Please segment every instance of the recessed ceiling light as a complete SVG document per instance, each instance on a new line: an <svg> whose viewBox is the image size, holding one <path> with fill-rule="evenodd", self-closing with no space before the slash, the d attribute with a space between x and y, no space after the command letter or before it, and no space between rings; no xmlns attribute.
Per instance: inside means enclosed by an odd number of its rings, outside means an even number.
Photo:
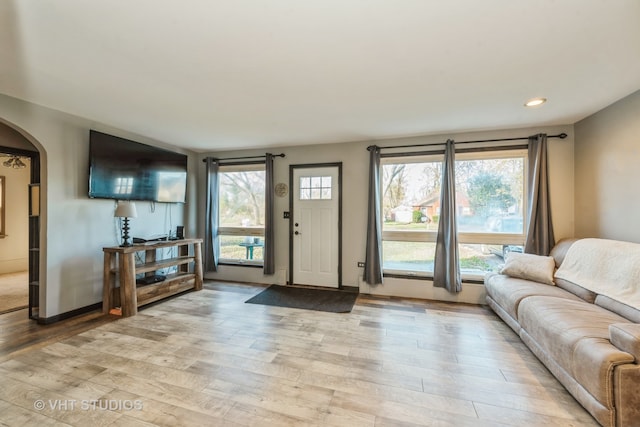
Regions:
<svg viewBox="0 0 640 427"><path fill-rule="evenodd" d="M528 100L524 105L527 107L532 107L539 106L545 103L548 100L545 98L535 98Z"/></svg>

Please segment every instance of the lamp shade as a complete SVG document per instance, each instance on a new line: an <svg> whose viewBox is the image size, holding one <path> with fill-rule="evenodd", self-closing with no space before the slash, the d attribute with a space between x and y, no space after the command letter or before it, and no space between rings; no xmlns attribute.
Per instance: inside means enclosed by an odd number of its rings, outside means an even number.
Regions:
<svg viewBox="0 0 640 427"><path fill-rule="evenodd" d="M135 218L137 217L137 212L135 204L133 202L123 201L119 201L116 208L114 213L114 217Z"/></svg>

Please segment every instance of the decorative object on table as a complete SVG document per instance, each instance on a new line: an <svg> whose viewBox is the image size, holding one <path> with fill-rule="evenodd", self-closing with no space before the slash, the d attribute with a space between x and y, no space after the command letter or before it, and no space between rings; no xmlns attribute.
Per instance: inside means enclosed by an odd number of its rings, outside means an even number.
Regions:
<svg viewBox="0 0 640 427"><path fill-rule="evenodd" d="M122 225L122 244L119 246L125 247L133 245L129 240L129 218L137 218L137 212L135 204L133 202L125 201L118 201L114 214L114 217L124 218Z"/></svg>
<svg viewBox="0 0 640 427"><path fill-rule="evenodd" d="M277 183L274 190L275 191L275 195L279 197L285 197L288 193L288 188L287 184L283 183Z"/></svg>

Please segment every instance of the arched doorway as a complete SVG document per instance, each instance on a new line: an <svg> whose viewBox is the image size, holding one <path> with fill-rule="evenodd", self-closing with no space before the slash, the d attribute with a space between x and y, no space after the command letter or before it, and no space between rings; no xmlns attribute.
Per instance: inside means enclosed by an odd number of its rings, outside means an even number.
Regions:
<svg viewBox="0 0 640 427"><path fill-rule="evenodd" d="M26 137L14 127L0 119L0 152L7 158L0 164L0 168L8 168L21 167L20 163L28 163L29 169L28 187L23 187L28 205L27 213L28 217L28 231L27 235L28 259L27 263L28 269L28 280L25 284L28 288L28 316L33 319L39 319L40 293L40 183L41 174L40 155L37 147ZM12 185L8 181L5 185ZM26 162L19 159L27 159ZM12 244L6 240L7 244Z"/></svg>

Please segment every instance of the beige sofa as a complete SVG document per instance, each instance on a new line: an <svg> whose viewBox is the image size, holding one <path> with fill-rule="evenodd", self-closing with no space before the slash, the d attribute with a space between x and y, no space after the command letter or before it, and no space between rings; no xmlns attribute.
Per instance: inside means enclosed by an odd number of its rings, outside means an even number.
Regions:
<svg viewBox="0 0 640 427"><path fill-rule="evenodd" d="M488 304L520 337L531 350L566 388L592 415L603 426L627 427L640 425L640 310L638 306L640 295L640 244L599 239L572 239L559 242L551 253L557 269L551 273L556 286L501 274L489 275L485 280Z"/></svg>

